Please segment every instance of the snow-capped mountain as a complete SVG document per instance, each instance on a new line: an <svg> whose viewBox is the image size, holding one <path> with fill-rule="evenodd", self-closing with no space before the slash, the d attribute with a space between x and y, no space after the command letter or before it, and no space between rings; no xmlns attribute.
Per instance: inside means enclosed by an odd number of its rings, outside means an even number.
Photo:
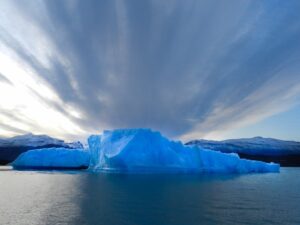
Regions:
<svg viewBox="0 0 300 225"><path fill-rule="evenodd" d="M221 141L202 140L204 139L194 140L186 143L186 145L196 145L206 149L210 149L225 152L233 152L254 155L258 154L263 155L271 155L294 154L300 154L300 142L290 141L285 141L271 138L256 137L252 138L232 139Z"/></svg>
<svg viewBox="0 0 300 225"><path fill-rule="evenodd" d="M272 161L281 163L283 165L300 165L300 142L292 141L285 141L271 138L255 137L253 138L231 139L222 141L202 140L204 139L190 141L185 144L188 145L195 145L205 149L209 149L222 152L229 153L237 153L243 158L262 160L268 162Z"/></svg>
<svg viewBox="0 0 300 225"><path fill-rule="evenodd" d="M17 158L20 154L31 149L43 148L56 147L61 147L73 149L75 148L78 149L82 149L83 145L79 142L66 143L65 141L47 136L48 135L36 135L29 133L30 134L21 135L10 138L0 138L0 164L6 164L11 162Z"/></svg>

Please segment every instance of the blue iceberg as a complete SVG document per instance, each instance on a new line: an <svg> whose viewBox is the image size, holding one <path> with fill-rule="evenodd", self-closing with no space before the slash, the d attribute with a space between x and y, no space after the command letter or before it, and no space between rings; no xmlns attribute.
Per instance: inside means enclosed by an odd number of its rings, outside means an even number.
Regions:
<svg viewBox="0 0 300 225"><path fill-rule="evenodd" d="M42 149L37 149L31 150L21 154L12 164L14 169L85 169L89 167L90 159L90 155L89 151L82 149L55 148L44 148Z"/></svg>
<svg viewBox="0 0 300 225"><path fill-rule="evenodd" d="M164 137L159 132L155 132L149 129L119 129L121 130L106 131L101 135L93 135L89 137L88 141L91 158L89 169L95 171L105 171L137 173L142 172L195 172L200 173L204 172L215 173L244 173L267 172L279 172L279 164L271 163L267 163L251 160L240 159L238 155L234 153L228 154L209 150L205 150L196 146L186 146L179 142L171 141Z"/></svg>

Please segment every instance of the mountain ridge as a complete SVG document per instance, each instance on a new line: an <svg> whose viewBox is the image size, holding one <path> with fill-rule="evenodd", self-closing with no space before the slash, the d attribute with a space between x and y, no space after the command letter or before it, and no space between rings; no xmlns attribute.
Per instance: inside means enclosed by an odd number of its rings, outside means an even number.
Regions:
<svg viewBox="0 0 300 225"><path fill-rule="evenodd" d="M13 161L21 154L29 150L41 148L48 148L52 147L56 148L61 147L72 149L78 148L80 149L84 147L79 141L75 142L71 142L69 143L57 138L53 138L47 135L37 135L30 133L26 133L28 134L20 135L8 138L0 138L0 165L4 165L9 163Z"/></svg>
<svg viewBox="0 0 300 225"><path fill-rule="evenodd" d="M284 166L300 166L300 142L294 141L289 141L272 138L256 137L251 138L230 139L219 141L212 140L198 139L187 142L186 145L195 145L202 148L207 149L218 151L226 153L236 153L242 158L250 159L259 160L267 162L274 162L279 163Z"/></svg>

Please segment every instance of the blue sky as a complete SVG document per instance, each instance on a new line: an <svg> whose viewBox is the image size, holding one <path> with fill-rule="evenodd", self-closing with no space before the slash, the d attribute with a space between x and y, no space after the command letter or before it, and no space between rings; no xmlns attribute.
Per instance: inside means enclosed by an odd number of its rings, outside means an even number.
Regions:
<svg viewBox="0 0 300 225"><path fill-rule="evenodd" d="M300 105L293 107L290 110L279 113L269 117L261 121L257 122L245 127L228 132L224 138L248 137L261 136L270 137L288 140L300 140L300 134L299 130L300 126Z"/></svg>
<svg viewBox="0 0 300 225"><path fill-rule="evenodd" d="M121 0L81 1L77 0L51 1L31 0L27 1L1 0L0 8L0 136L10 136L29 132L46 134L67 139L75 139L84 137L91 133L99 133L105 129L147 127L160 131L170 137L186 140L197 138L219 139L249 136L264 136L299 140L300 68L300 4L298 0L285 1L233 0L227 1L205 0L172 0L168 1L152 0Z"/></svg>

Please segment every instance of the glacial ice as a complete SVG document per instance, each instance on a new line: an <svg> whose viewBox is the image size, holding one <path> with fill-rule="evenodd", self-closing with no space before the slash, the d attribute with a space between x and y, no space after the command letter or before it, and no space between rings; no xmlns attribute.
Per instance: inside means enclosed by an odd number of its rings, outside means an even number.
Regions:
<svg viewBox="0 0 300 225"><path fill-rule="evenodd" d="M88 168L93 171L105 171L137 173L142 172L150 173L155 172L180 172L241 173L264 172L279 172L279 165L274 163L266 163L258 161L240 159L238 155L234 153L228 154L210 150L206 150L196 146L186 146L179 142L171 141L164 137L159 132L155 132L149 129L119 129L121 130L106 131L101 135L93 135L88 138L89 150L80 149L56 148L47 148L30 150L20 155L11 165L16 169L73 169Z"/></svg>
<svg viewBox="0 0 300 225"><path fill-rule="evenodd" d="M88 141L91 157L90 170L97 171L101 170L119 172L182 172L239 173L268 172L279 172L279 164L271 163L267 163L251 160L240 159L238 155L234 153L228 154L209 150L205 150L196 146L186 146L179 142L171 141L164 137L159 132L155 132L149 129L119 129L121 130L106 131L101 135L93 135L89 137Z"/></svg>
<svg viewBox="0 0 300 225"><path fill-rule="evenodd" d="M41 149L37 149L31 150L21 154L12 164L13 168L18 169L79 169L88 168L90 160L90 155L89 151L82 149L55 148L45 148Z"/></svg>

